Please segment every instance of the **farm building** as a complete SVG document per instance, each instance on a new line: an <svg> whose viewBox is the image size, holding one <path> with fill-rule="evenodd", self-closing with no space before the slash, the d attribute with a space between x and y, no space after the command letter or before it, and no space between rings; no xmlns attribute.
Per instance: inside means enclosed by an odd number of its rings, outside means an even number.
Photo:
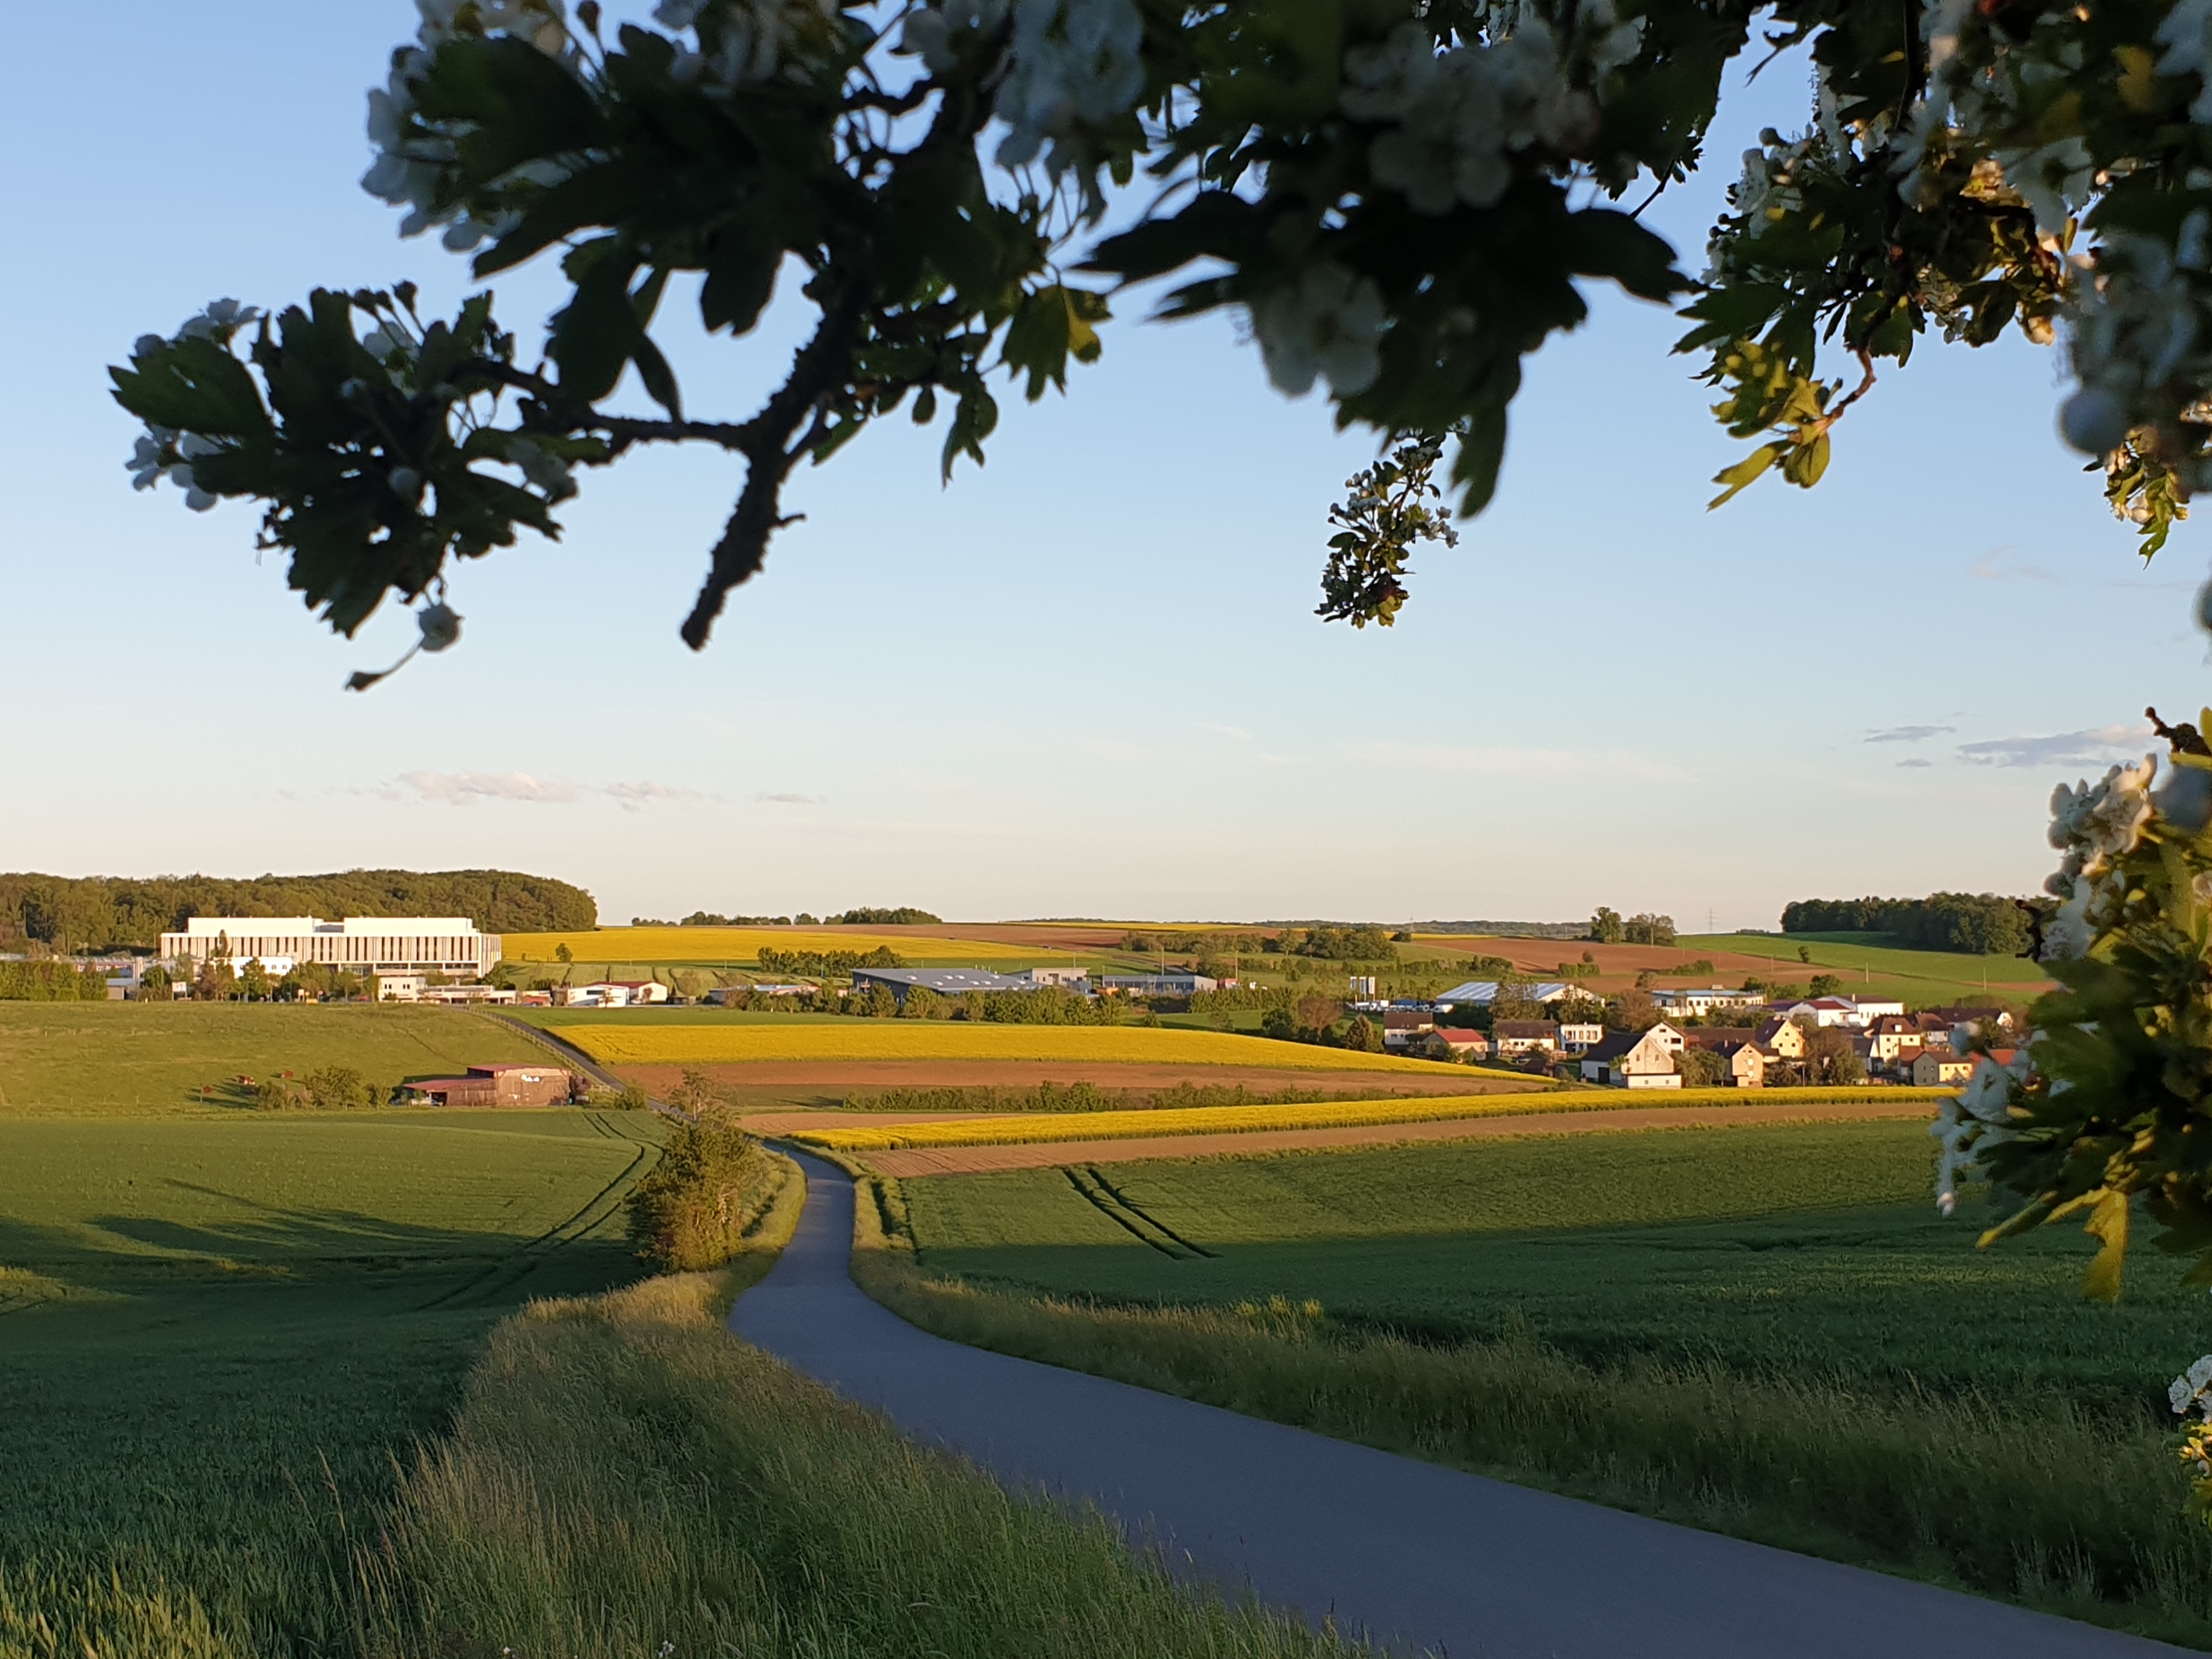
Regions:
<svg viewBox="0 0 2212 1659"><path fill-rule="evenodd" d="M1440 994L1434 1000L1434 1006L1441 1012L1461 1006L1488 1006L1497 999L1501 983L1494 980L1468 981ZM1552 1003L1565 999L1571 988L1563 981L1540 981L1517 986L1518 994L1541 1003Z"/></svg>
<svg viewBox="0 0 2212 1659"><path fill-rule="evenodd" d="M526 1064L499 1064L470 1067L465 1076L415 1080L403 1085L403 1092L411 1101L458 1108L541 1107L565 1103L577 1093L581 1079L562 1067Z"/></svg>
<svg viewBox="0 0 2212 1659"><path fill-rule="evenodd" d="M1698 988L1655 988L1650 994L1662 1013L1688 1018L1704 1018L1716 1009L1752 1008L1764 1005L1764 993L1715 986Z"/></svg>
<svg viewBox="0 0 2212 1659"><path fill-rule="evenodd" d="M1170 971L1149 975L1101 975L1097 982L1103 992L1148 996L1188 996L1201 991L1212 991L1220 988L1220 980L1191 972Z"/></svg>
<svg viewBox="0 0 2212 1659"><path fill-rule="evenodd" d="M1434 1015L1425 1010L1391 1008L1384 1011L1382 1017L1383 1040L1387 1048L1404 1048L1418 1044L1425 1035L1435 1029Z"/></svg>
<svg viewBox="0 0 2212 1659"><path fill-rule="evenodd" d="M556 994L564 1006L624 1007L665 1002L669 997L669 988L653 981L600 981L561 988Z"/></svg>
<svg viewBox="0 0 2212 1659"><path fill-rule="evenodd" d="M1547 1053L1556 1052L1559 1046L1559 1027L1554 1022L1543 1020L1498 1020L1494 1023L1492 1033L1493 1045L1499 1055L1512 1055L1539 1050Z"/></svg>
<svg viewBox="0 0 2212 1659"><path fill-rule="evenodd" d="M958 996L971 992L1025 992L1036 988L1030 980L975 969L853 969L852 978L855 991L878 986L888 989L902 1004L909 990L921 988L942 996Z"/></svg>
<svg viewBox="0 0 2212 1659"><path fill-rule="evenodd" d="M1423 1035L1415 1048L1431 1057L1457 1061L1474 1061L1488 1058L1492 1048L1486 1035L1470 1028L1437 1027Z"/></svg>

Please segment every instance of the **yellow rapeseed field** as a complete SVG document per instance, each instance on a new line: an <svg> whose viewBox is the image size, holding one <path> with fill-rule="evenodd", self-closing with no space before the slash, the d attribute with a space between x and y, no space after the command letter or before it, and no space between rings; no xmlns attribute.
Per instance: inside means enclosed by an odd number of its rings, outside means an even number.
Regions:
<svg viewBox="0 0 2212 1659"><path fill-rule="evenodd" d="M847 1152L1279 1130L1297 1130L1650 1106L1757 1105L1778 1101L1815 1104L1844 1100L1929 1105L1949 1091L1883 1088L1775 1091L1707 1088L1632 1096L1614 1089L1302 1104L1040 1114L872 1128L857 1127L796 1131L788 1138L808 1145Z"/></svg>
<svg viewBox="0 0 2212 1659"><path fill-rule="evenodd" d="M1445 1062L1355 1052L1231 1034L1170 1028L1030 1025L857 1018L833 1023L781 1024L560 1024L551 1029L604 1063L618 1065L901 1060L984 1060L1239 1066L1296 1070L1466 1075L1466 1068Z"/></svg>
<svg viewBox="0 0 2212 1659"><path fill-rule="evenodd" d="M763 946L786 951L866 953L886 946L911 963L957 965L1022 961L1062 962L1066 955L1030 946L937 937L781 927L608 927L586 932L511 933L502 936L502 954L509 962L552 963L558 945L567 944L575 961L584 963L752 963Z"/></svg>

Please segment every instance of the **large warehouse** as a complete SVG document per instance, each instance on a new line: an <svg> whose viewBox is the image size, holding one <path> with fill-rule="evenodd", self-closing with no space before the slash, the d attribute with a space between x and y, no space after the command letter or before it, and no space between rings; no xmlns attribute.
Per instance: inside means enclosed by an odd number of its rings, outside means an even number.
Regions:
<svg viewBox="0 0 2212 1659"><path fill-rule="evenodd" d="M192 917L183 932L163 933L160 949L162 959L196 966L216 956L226 957L235 968L257 958L266 970L278 976L303 963L322 963L356 972L437 972L474 978L489 971L501 957L501 937L480 933L469 918L356 917L332 922L312 917L280 918Z"/></svg>

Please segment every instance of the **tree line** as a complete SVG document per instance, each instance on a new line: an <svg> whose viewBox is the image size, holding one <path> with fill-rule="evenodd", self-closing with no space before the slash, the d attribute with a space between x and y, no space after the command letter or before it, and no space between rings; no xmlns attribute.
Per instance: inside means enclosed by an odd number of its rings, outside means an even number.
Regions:
<svg viewBox="0 0 2212 1659"><path fill-rule="evenodd" d="M200 876L65 878L36 873L0 873L0 951L41 945L58 953L157 948L161 933L179 930L194 915L254 916L466 915L484 933L582 931L597 927L596 902L588 891L554 878L495 869L426 872L391 870L358 870L329 874L235 879Z"/></svg>
<svg viewBox="0 0 2212 1659"><path fill-rule="evenodd" d="M914 907L863 908L820 917L802 911L796 915L743 915L696 911L676 921L633 916L631 927L709 927L917 926L942 923L941 916Z"/></svg>
<svg viewBox="0 0 2212 1659"><path fill-rule="evenodd" d="M1783 911L1781 923L1784 933L1879 932L1909 947L1990 955L2021 956L2030 948L2036 901L2020 901L1993 894L1938 892L1922 899L1863 899L1793 901Z"/></svg>
<svg viewBox="0 0 2212 1659"><path fill-rule="evenodd" d="M886 946L865 952L839 951L788 951L765 946L757 952L758 965L765 972L780 975L821 976L849 974L854 968L898 968L905 965L903 957Z"/></svg>

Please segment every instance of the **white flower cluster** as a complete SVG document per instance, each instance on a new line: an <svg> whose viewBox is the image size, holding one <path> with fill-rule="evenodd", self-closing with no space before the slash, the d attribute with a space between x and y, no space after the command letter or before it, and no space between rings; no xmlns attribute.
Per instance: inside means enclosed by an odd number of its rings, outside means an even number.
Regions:
<svg viewBox="0 0 2212 1659"><path fill-rule="evenodd" d="M2061 408L2060 429L2069 444L2086 453L2102 457L2118 448L2130 428L2196 400L2192 388L2203 385L2212 367L2197 348L2205 322L2198 286L2193 276L2212 265L2212 216L2199 208L2187 216L2173 248L2157 237L2125 233L2115 234L2100 248L2094 272L2078 282L2068 311L2072 368L2081 386Z"/></svg>
<svg viewBox="0 0 2212 1659"><path fill-rule="evenodd" d="M1496 45L1465 44L1439 53L1431 31L1419 21L1401 22L1380 45L1356 46L1346 54L1340 106L1354 119L1392 124L1370 144L1369 164L1376 182L1403 193L1417 212L1441 216L1462 204L1480 209L1496 205L1511 182L1511 155L1540 143L1555 150L1572 150L1595 131L1598 109L1589 94L1569 86L1560 74L1556 40L1540 21L1532 20ZM1624 34L1632 58L1641 19L1608 32L1603 40ZM1608 64L1626 61L1612 49Z"/></svg>
<svg viewBox="0 0 2212 1659"><path fill-rule="evenodd" d="M682 50L671 65L671 76L685 83L703 83L726 92L769 81L781 74L790 79L808 79L824 60L825 48L836 42L840 14L836 0L660 0L653 15L665 27L696 31L696 47Z"/></svg>
<svg viewBox="0 0 2212 1659"><path fill-rule="evenodd" d="M2013 1139L2016 1133L2011 1127L2012 1107L2034 1069L2025 1050L2004 1066L1987 1055L1981 1056L1964 1090L1943 1101L1929 1133L1940 1142L1936 1181L1938 1208L1947 1216L1954 1212L1959 1184L1980 1176L1979 1158L1984 1149Z"/></svg>
<svg viewBox="0 0 2212 1659"><path fill-rule="evenodd" d="M2207 1354L2194 1363L2169 1385L2168 1398L2172 1413L2178 1416L2186 1416L2194 1409L2207 1421L2212 1421L2212 1354Z"/></svg>
<svg viewBox="0 0 2212 1659"><path fill-rule="evenodd" d="M1005 25L1012 0L941 0L938 5L921 7L908 15L896 51L902 55L920 57L931 74L944 75L956 69L969 36L993 34Z"/></svg>
<svg viewBox="0 0 2212 1659"><path fill-rule="evenodd" d="M2063 854L2059 869L2045 881L2045 891L2064 902L2045 931L2043 958L2047 961L2069 960L2086 955L2100 931L2114 921L2113 906L2121 895L2104 878L2113 860L2133 849L2155 810L2148 790L2158 764L2154 756L2141 763L2115 765L2098 784L2058 785L2051 799L2051 845Z"/></svg>
<svg viewBox="0 0 2212 1659"><path fill-rule="evenodd" d="M1011 56L995 96L994 112L1010 129L996 151L998 165L1012 169L1029 165L1050 143L1044 166L1054 177L1084 162L1083 130L1101 128L1134 108L1144 90L1143 19L1133 0L1013 0ZM947 13L946 45L957 15L965 28L996 27L988 6L963 3Z"/></svg>
<svg viewBox="0 0 2212 1659"><path fill-rule="evenodd" d="M2193 122L2212 125L2212 0L2178 0L2154 34L2155 40L2166 49L2155 64L2157 74L2175 76L2194 74L2200 77L2202 88L2188 110Z"/></svg>
<svg viewBox="0 0 2212 1659"><path fill-rule="evenodd" d="M144 434L135 441L133 454L124 465L131 474L134 489L153 489L165 478L185 491L185 505L195 512L208 512L220 498L200 485L192 464L229 447L199 434L149 423ZM170 338L150 333L139 337L132 347L133 362L143 361L179 340L203 339L224 346L238 331L263 318L264 312L233 299L218 299L182 325ZM178 459L166 462L163 457L173 450Z"/></svg>
<svg viewBox="0 0 2212 1659"><path fill-rule="evenodd" d="M1322 260L1304 267L1291 282L1250 302L1253 326L1272 382L1285 393L1297 397L1310 390L1316 378L1326 378L1337 397L1352 396L1370 387L1380 372L1379 343L1388 316L1383 300L1376 283L1334 261Z"/></svg>
<svg viewBox="0 0 2212 1659"><path fill-rule="evenodd" d="M507 210L476 219L461 204L438 205L439 185L458 154L452 137L416 122L416 86L428 75L435 48L458 34L499 33L530 40L550 55L562 56L569 45L561 0L416 0L421 20L416 46L396 53L386 86L368 92L368 137L380 154L360 181L364 191L392 205L409 208L399 227L402 236L414 236L434 226L443 226L442 244L453 252L465 252L513 228L520 216ZM542 185L557 183L568 175L566 167L539 160L515 167L506 178Z"/></svg>
<svg viewBox="0 0 2212 1659"><path fill-rule="evenodd" d="M523 472L527 481L538 488L549 503L560 501L577 494L577 487L573 480L570 463L526 438L511 439L507 447L507 459Z"/></svg>

